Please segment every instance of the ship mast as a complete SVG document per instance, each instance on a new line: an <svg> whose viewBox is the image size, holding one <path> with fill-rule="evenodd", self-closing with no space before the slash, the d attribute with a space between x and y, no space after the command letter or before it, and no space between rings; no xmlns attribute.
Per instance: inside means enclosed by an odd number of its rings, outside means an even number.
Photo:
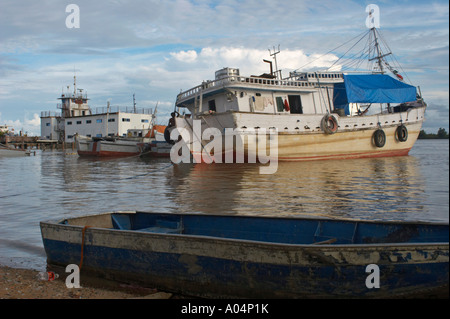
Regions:
<svg viewBox="0 0 450 319"><path fill-rule="evenodd" d="M387 56L391 54L391 52L384 54L383 55L378 41L378 39L376 29L374 26L371 30L373 34L374 38L375 48L377 52L377 56L373 58L369 59L369 61L376 60L377 60L378 67L380 71L380 73L384 74L383 59L386 55Z"/></svg>

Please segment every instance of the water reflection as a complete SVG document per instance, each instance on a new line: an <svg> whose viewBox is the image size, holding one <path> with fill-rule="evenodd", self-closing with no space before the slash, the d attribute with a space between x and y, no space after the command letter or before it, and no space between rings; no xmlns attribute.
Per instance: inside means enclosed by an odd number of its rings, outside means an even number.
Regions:
<svg viewBox="0 0 450 319"><path fill-rule="evenodd" d="M180 207L179 210L185 212L197 212L217 214L224 213L231 213L238 210L241 201L239 192L245 189L247 194L254 191L245 185L244 179L250 176L258 176L259 169L254 165L238 164L182 164L173 166L173 170L167 174L170 197Z"/></svg>
<svg viewBox="0 0 450 319"><path fill-rule="evenodd" d="M120 210L138 210L164 212L184 212L244 214L254 214L278 216L326 216L337 218L400 220L418 220L448 222L449 191L448 186L449 162L448 141L422 141L418 140L410 156L405 157L335 161L288 163L278 163L278 171L272 175L260 175L257 164L172 165L167 159L155 160L143 160L138 157L106 160L86 159L60 152L39 152L33 157L0 159L0 263L4 263L6 259L18 258L23 266L45 263L39 226L39 221Z"/></svg>
<svg viewBox="0 0 450 319"><path fill-rule="evenodd" d="M218 164L175 165L172 173L166 173L172 193L171 199L175 201L182 211L209 213L227 213L277 215L302 215L374 219L403 219L405 214L420 213L424 208L422 203L424 196L423 178L417 168L417 159L413 157L404 157L400 158L364 159L338 161L279 163L278 170L274 175L260 175L258 165Z"/></svg>

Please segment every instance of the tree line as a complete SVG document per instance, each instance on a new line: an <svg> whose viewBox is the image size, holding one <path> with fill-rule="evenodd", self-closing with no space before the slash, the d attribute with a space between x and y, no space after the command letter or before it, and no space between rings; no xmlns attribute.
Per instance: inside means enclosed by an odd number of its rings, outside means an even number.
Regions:
<svg viewBox="0 0 450 319"><path fill-rule="evenodd" d="M449 135L448 134L444 128L439 128L437 134L433 133L427 133L423 130L420 131L418 138L421 139L449 139Z"/></svg>

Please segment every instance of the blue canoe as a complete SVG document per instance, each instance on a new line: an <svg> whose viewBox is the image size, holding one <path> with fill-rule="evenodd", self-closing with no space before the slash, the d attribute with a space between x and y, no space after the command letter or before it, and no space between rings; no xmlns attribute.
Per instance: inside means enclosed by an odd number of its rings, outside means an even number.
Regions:
<svg viewBox="0 0 450 319"><path fill-rule="evenodd" d="M142 212L115 212L40 223L43 241L49 265L65 266L82 262L81 280L87 273L119 281L136 282L168 291L203 297L281 298L360 297L383 298L428 292L438 289L448 289L449 273L449 224L400 222L384 222L323 219L263 217L234 215L172 214Z"/></svg>

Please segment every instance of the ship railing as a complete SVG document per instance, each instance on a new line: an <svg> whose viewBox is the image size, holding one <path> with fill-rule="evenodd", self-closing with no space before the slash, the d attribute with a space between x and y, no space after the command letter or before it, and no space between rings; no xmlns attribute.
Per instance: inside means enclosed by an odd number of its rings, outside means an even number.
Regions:
<svg viewBox="0 0 450 319"><path fill-rule="evenodd" d="M60 112L50 111L41 111L41 117L61 117L61 113Z"/></svg>
<svg viewBox="0 0 450 319"><path fill-rule="evenodd" d="M68 103L63 103L65 104L59 103L57 103L57 109L64 109L64 108L68 109L70 106L70 104Z"/></svg>
<svg viewBox="0 0 450 319"><path fill-rule="evenodd" d="M320 84L325 84L342 82L343 80L342 74L329 72L331 73L321 73L313 74L316 76L307 76L314 73L310 73L304 78L306 79L296 80L292 78L282 79L271 79L259 77L249 77L233 75L212 81L206 81L199 85L183 92L179 93L177 99L179 100L199 95L202 91L216 87L220 87L237 82L246 85L246 84L253 85L267 85L282 88L287 87L310 88L319 88L319 81L316 79L320 79Z"/></svg>
<svg viewBox="0 0 450 319"><path fill-rule="evenodd" d="M298 81L309 81L318 82L316 81L325 82L330 82L334 83L343 81L343 73L341 72L335 72L331 71L327 72L299 72L295 71L290 73L289 79L294 79Z"/></svg>
<svg viewBox="0 0 450 319"><path fill-rule="evenodd" d="M94 112L92 113L95 114L115 113L120 112L126 113L145 114L149 114L149 115L153 114L152 108L138 108L131 106L111 106L109 107L96 107Z"/></svg>
<svg viewBox="0 0 450 319"><path fill-rule="evenodd" d="M66 92L61 94L61 98L68 99L66 98L77 99L88 99L87 97L87 93L79 93L73 94L75 93Z"/></svg>

